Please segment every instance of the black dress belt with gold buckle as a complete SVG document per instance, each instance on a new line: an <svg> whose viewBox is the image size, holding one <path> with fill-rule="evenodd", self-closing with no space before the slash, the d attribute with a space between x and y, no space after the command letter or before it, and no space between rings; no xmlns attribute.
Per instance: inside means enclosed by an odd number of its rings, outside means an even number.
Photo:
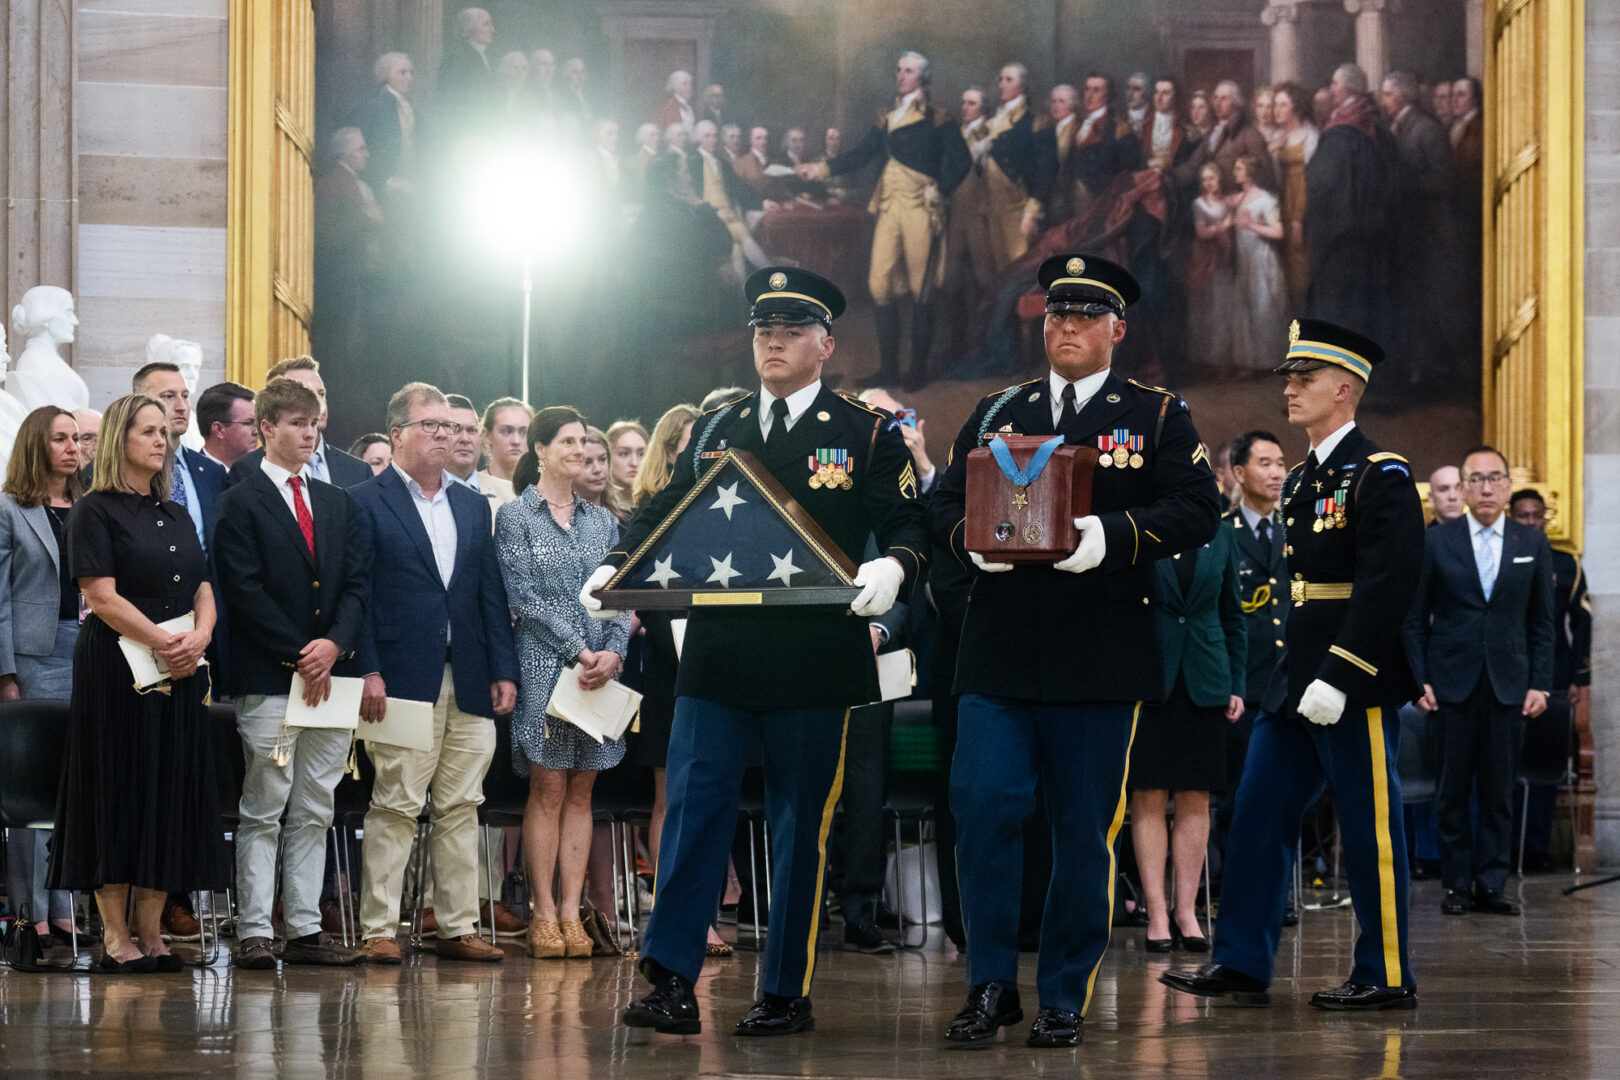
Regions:
<svg viewBox="0 0 1620 1080"><path fill-rule="evenodd" d="M1321 583L1304 581L1301 575L1297 575L1290 583L1290 598L1293 605L1301 605L1309 601L1340 600L1349 600L1352 595L1353 584L1349 582Z"/></svg>

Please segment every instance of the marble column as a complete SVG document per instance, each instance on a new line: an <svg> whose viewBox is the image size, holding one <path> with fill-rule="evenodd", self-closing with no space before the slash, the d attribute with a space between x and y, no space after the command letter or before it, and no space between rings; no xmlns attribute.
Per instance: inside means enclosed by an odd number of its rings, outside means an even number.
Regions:
<svg viewBox="0 0 1620 1080"><path fill-rule="evenodd" d="M1387 30L1385 12L1393 13L1396 7L1395 0L1344 0L1344 9L1355 18L1356 63L1367 75L1369 87L1375 92L1387 70Z"/></svg>
<svg viewBox="0 0 1620 1080"><path fill-rule="evenodd" d="M1299 80L1300 72L1297 30L1299 4L1288 0L1273 0L1260 14L1261 22L1270 29L1271 45L1271 69L1270 80L1273 84Z"/></svg>
<svg viewBox="0 0 1620 1080"><path fill-rule="evenodd" d="M1465 0L1464 6L1466 46L1466 70L1470 76L1482 79L1484 74L1486 29L1486 7L1485 0Z"/></svg>
<svg viewBox="0 0 1620 1080"><path fill-rule="evenodd" d="M75 17L73 0L8 0L8 14L0 60L0 196L5 208L0 220L0 300L6 315L27 289L41 283L76 289L77 166L74 149Z"/></svg>

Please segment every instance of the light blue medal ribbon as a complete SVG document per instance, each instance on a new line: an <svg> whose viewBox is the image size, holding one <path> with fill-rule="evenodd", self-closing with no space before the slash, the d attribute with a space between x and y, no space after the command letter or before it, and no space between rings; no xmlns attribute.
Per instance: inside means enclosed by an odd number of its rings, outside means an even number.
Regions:
<svg viewBox="0 0 1620 1080"><path fill-rule="evenodd" d="M1038 478L1054 451L1065 442L1062 435L1053 437L1039 446L1025 470L1019 471L1005 440L997 436L990 444L993 457L1007 478L1017 487L1027 487Z"/></svg>

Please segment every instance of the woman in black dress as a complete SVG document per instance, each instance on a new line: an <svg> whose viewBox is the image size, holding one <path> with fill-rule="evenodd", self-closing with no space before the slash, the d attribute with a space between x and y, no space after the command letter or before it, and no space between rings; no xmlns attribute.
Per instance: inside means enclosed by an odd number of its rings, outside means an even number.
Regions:
<svg viewBox="0 0 1620 1080"><path fill-rule="evenodd" d="M1158 562L1159 591L1158 628L1164 646L1166 702L1144 706L1131 751L1129 778L1132 837L1148 918L1147 951L1167 952L1177 945L1191 952L1207 952L1209 945L1198 925L1196 905L1209 833L1209 794L1225 788L1225 726L1242 716L1247 652L1247 633L1241 609L1233 529L1223 524L1210 544ZM1173 864L1176 894L1174 912L1166 908L1165 875L1167 847L1173 845L1166 814L1174 793Z"/></svg>
<svg viewBox="0 0 1620 1080"><path fill-rule="evenodd" d="M228 860L221 829L220 804L205 706L210 681L200 663L217 618L204 557L188 512L167 499L173 461L164 409L152 398L133 394L111 403L104 416L91 492L77 503L67 525L70 569L91 609L76 643L68 738L54 826L50 887L94 890L105 928L103 970L111 972L178 971L182 966L162 940L160 922L167 893L223 887L228 881ZM168 665L172 680L158 688L138 693L118 641L121 634L148 646ZM184 634L169 634L155 625L192 612L196 629ZM126 918L133 890L133 920Z"/></svg>

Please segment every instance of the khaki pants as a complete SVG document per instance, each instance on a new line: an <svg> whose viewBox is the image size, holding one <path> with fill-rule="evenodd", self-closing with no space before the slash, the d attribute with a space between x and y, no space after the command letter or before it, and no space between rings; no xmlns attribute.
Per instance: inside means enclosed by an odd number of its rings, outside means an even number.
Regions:
<svg viewBox="0 0 1620 1080"><path fill-rule="evenodd" d="M1021 257L1028 248L1028 241L1022 232L1022 223L1028 199L1023 184L1008 177L993 160L987 159L985 175L985 198L983 207L986 223L986 234L995 270L999 272Z"/></svg>
<svg viewBox="0 0 1620 1080"><path fill-rule="evenodd" d="M464 713L455 704L451 669L447 663L434 712L433 746L423 752L367 743L376 772L371 808L365 816L360 916L364 938L393 937L398 925L405 870L415 837L417 818L431 793L433 805L428 849L439 938L448 939L475 933L477 918L477 808L483 802L482 783L495 751L496 735L492 721Z"/></svg>

